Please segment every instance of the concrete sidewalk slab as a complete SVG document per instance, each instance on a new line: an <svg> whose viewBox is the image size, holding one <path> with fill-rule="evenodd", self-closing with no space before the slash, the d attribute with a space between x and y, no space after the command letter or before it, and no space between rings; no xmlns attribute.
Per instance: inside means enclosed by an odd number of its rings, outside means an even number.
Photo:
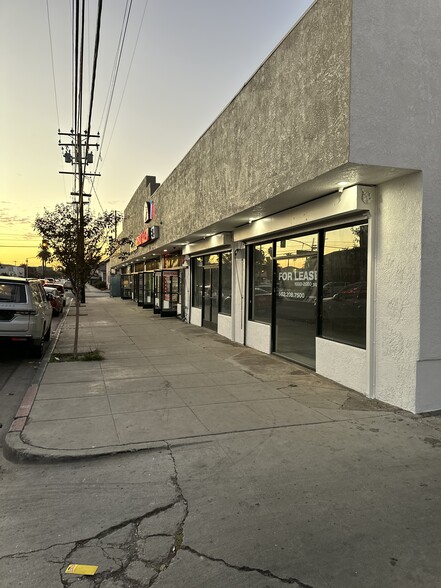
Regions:
<svg viewBox="0 0 441 588"><path fill-rule="evenodd" d="M38 399L35 401L29 418L30 422L41 421L45 422L54 420L82 418L92 416L103 416L111 413L108 397L105 395L101 396L43 400Z"/></svg>
<svg viewBox="0 0 441 588"><path fill-rule="evenodd" d="M55 420L44 423L33 421L28 422L21 436L22 440L27 446L21 448L20 452L26 456L28 461L32 461L33 455L42 457L38 461L44 461L44 456L48 455L48 461L56 460L57 454L61 449L62 456L74 458L77 454L76 450L85 450L99 447L104 448L120 445L121 441L118 436L112 415L101 416ZM40 449L47 450L53 450L53 454L46 450L41 453Z"/></svg>
<svg viewBox="0 0 441 588"><path fill-rule="evenodd" d="M38 396L38 400L46 400L68 398L75 398L91 396L100 396L106 394L106 388L103 381L93 381L91 382L85 382L71 383L67 386L61 386L56 383L52 383L44 384L39 387Z"/></svg>
<svg viewBox="0 0 441 588"><path fill-rule="evenodd" d="M60 385L78 382L83 382L100 381L102 378L101 368L91 364L95 364L96 362L62 362L60 363L48 365L43 379L43 383L48 384L56 384Z"/></svg>
<svg viewBox="0 0 441 588"><path fill-rule="evenodd" d="M16 458L63 459L133 450L184 439L278 427L297 427L316 423L335 422L384 415L388 408L365 398L306 369L274 356L269 356L234 343L213 332L186 324L175 318L161 319L150 310L139 308L130 301L101 297L88 300L80 315L80 344L83 349L99 349L105 358L102 362L49 362L38 384L38 392L23 431L10 433L5 437L10 451ZM72 349L74 312L72 308L64 319L53 354Z"/></svg>
<svg viewBox="0 0 441 588"><path fill-rule="evenodd" d="M165 389L161 390L153 390L141 392L128 393L108 396L112 414L127 413L134 413L140 411L182 407L186 406L184 400L174 391L170 389Z"/></svg>
<svg viewBox="0 0 441 588"><path fill-rule="evenodd" d="M274 398L280 398L289 397L285 390L281 390L271 386L267 386L264 384L260 383L256 385L250 384L243 384L239 386L236 384L227 384L223 386L226 392L231 393L238 401L262 400Z"/></svg>
<svg viewBox="0 0 441 588"><path fill-rule="evenodd" d="M116 365L112 366L104 366L103 376L105 381L116 380L123 380L137 378L159 377L159 373L153 366L149 365L148 360L143 360L144 365L140 365L120 366Z"/></svg>
<svg viewBox="0 0 441 588"><path fill-rule="evenodd" d="M180 439L192 437L198 437L202 435L207 435L211 432L204 426L191 409L187 407L164 409L114 415L115 426L122 444L131 444L148 441L158 441L170 439Z"/></svg>
<svg viewBox="0 0 441 588"><path fill-rule="evenodd" d="M199 406L193 407L193 411L210 432L216 433L242 431L285 426L323 422L331 420L318 412L307 408L290 399L273 399L251 402L241 402Z"/></svg>
<svg viewBox="0 0 441 588"><path fill-rule="evenodd" d="M167 381L161 376L155 376L135 378L125 379L116 379L108 380L104 375L103 379L108 394L124 394L136 392L142 392L152 390L166 390L168 387Z"/></svg>
<svg viewBox="0 0 441 588"><path fill-rule="evenodd" d="M182 398L186 405L190 407L195 406L200 406L206 404L216 404L230 402L237 402L238 400L232 393L228 391L222 386L208 386L210 387L188 388L181 388L178 392L180 397Z"/></svg>

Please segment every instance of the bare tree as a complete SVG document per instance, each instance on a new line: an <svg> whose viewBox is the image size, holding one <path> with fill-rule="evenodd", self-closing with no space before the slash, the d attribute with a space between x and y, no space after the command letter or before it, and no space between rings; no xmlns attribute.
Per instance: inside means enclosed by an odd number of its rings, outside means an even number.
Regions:
<svg viewBox="0 0 441 588"><path fill-rule="evenodd" d="M52 212L46 209L43 215L38 215L33 226L47 243L50 250L50 260L57 261L63 272L71 282L76 302L76 318L73 354L78 355L78 341L80 297L85 285L93 274L100 263L111 255L126 243L131 241L127 238L119 239L114 237L114 226L121 220L122 216L114 211L95 215L89 210L84 210L84 256L78 246L79 240L79 214L78 207L66 204L58 204Z"/></svg>

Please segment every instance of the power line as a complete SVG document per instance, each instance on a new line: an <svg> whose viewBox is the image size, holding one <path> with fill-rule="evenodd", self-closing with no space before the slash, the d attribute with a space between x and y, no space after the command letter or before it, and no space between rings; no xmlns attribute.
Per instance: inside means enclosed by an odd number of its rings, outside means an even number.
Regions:
<svg viewBox="0 0 441 588"><path fill-rule="evenodd" d="M96 30L95 39L94 56L92 76L89 110L87 129L86 155L88 151L90 131L91 131L91 122L93 107L95 87L96 77L96 72L98 56L99 45L100 39L101 19L102 11L102 0L99 0L98 4L98 8Z"/></svg>
<svg viewBox="0 0 441 588"><path fill-rule="evenodd" d="M112 73L111 84L108 91L105 104L106 105L109 96L110 88L111 90L110 100L108 104L104 128L101 134L101 146L99 151L95 168L96 173L100 160L103 164L109 150L123 100L125 93L130 73L137 47L145 16L149 0L145 0L144 8L140 22L134 47L132 53L126 78L124 83L123 90L110 136L104 157L101 156L105 138L110 111L113 99L120 62L132 4L132 1L128 7L128 0L127 0L120 36L117 53L115 57L114 66L114 70ZM92 187L98 199L94 183L94 177L92 180ZM104 114L104 109L100 125L101 126ZM101 210L104 210L100 202Z"/></svg>
<svg viewBox="0 0 441 588"><path fill-rule="evenodd" d="M110 110L110 106L112 101L113 92L115 87L117 76L119 62L122 49L123 39L123 33L126 28L126 24L128 16L129 4L130 0L126 0L126 4L124 12L122 24L113 65L106 97L101 118L99 125L101 129L105 113L107 112L107 117Z"/></svg>
<svg viewBox="0 0 441 588"><path fill-rule="evenodd" d="M72 0L71 7L71 21L72 25L71 38L72 42L71 57L71 92L72 110L71 129L74 129L75 121L75 114L76 110L75 105L75 83L74 81L76 76L75 71L76 71L75 62L76 49L75 48L75 1L77 0Z"/></svg>
<svg viewBox="0 0 441 588"><path fill-rule="evenodd" d="M118 118L128 81L132 65L138 42L142 26L148 3L148 0L146 0L143 13L138 30L138 32L133 50L131 59L128 70L120 100L111 133L110 137L106 151L103 162L106 157L109 149Z"/></svg>
<svg viewBox="0 0 441 588"><path fill-rule="evenodd" d="M53 86L55 99L55 103L57 116L58 129L60 127L58 103L55 76L54 59L53 54L52 35L51 30L51 26L48 0L46 0L47 16L49 36L50 47L51 59L52 68Z"/></svg>
<svg viewBox="0 0 441 588"><path fill-rule="evenodd" d="M105 112L106 113L104 127L101 134L101 146L98 153L94 172L97 172L99 164L105 160L101 156L104 138L106 135L107 126L116 85L125 38L132 5L132 0L126 0L126 3L116 52L108 89L101 118L99 127L101 128ZM97 193L94 184L95 177L92 177L91 185L97 197ZM104 210L98 199L101 209Z"/></svg>

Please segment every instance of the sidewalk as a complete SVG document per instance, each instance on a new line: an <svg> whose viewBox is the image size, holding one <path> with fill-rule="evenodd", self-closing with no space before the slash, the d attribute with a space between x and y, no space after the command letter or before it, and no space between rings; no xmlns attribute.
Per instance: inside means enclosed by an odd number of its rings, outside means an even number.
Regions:
<svg viewBox="0 0 441 588"><path fill-rule="evenodd" d="M89 293L86 304L80 308L80 352L98 348L104 356L103 362L49 362L51 348L44 358L39 380L30 389L6 438L5 456L15 461L35 460L46 461L116 453L166 445L170 442L237 432L368 418L400 411L364 397L293 363L238 345L208 330L192 326L174 318L161 318L129 301L102 295L95 297ZM70 307L52 354L72 352L75 321L75 307Z"/></svg>

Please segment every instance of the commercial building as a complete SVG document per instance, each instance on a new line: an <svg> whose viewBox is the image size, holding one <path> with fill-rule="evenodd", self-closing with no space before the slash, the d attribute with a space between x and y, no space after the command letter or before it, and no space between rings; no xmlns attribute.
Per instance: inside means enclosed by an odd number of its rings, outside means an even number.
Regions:
<svg viewBox="0 0 441 588"><path fill-rule="evenodd" d="M160 186L152 175L145 178L129 203L122 234L136 236L136 243L124 258L113 259L113 272L123 273L123 297L133 297L139 305L167 315L175 314L195 325L207 327L239 343L298 362L366 395L417 413L441 409L441 114L439 61L441 54L441 4L436 0L419 3L408 0L317 0Z"/></svg>

